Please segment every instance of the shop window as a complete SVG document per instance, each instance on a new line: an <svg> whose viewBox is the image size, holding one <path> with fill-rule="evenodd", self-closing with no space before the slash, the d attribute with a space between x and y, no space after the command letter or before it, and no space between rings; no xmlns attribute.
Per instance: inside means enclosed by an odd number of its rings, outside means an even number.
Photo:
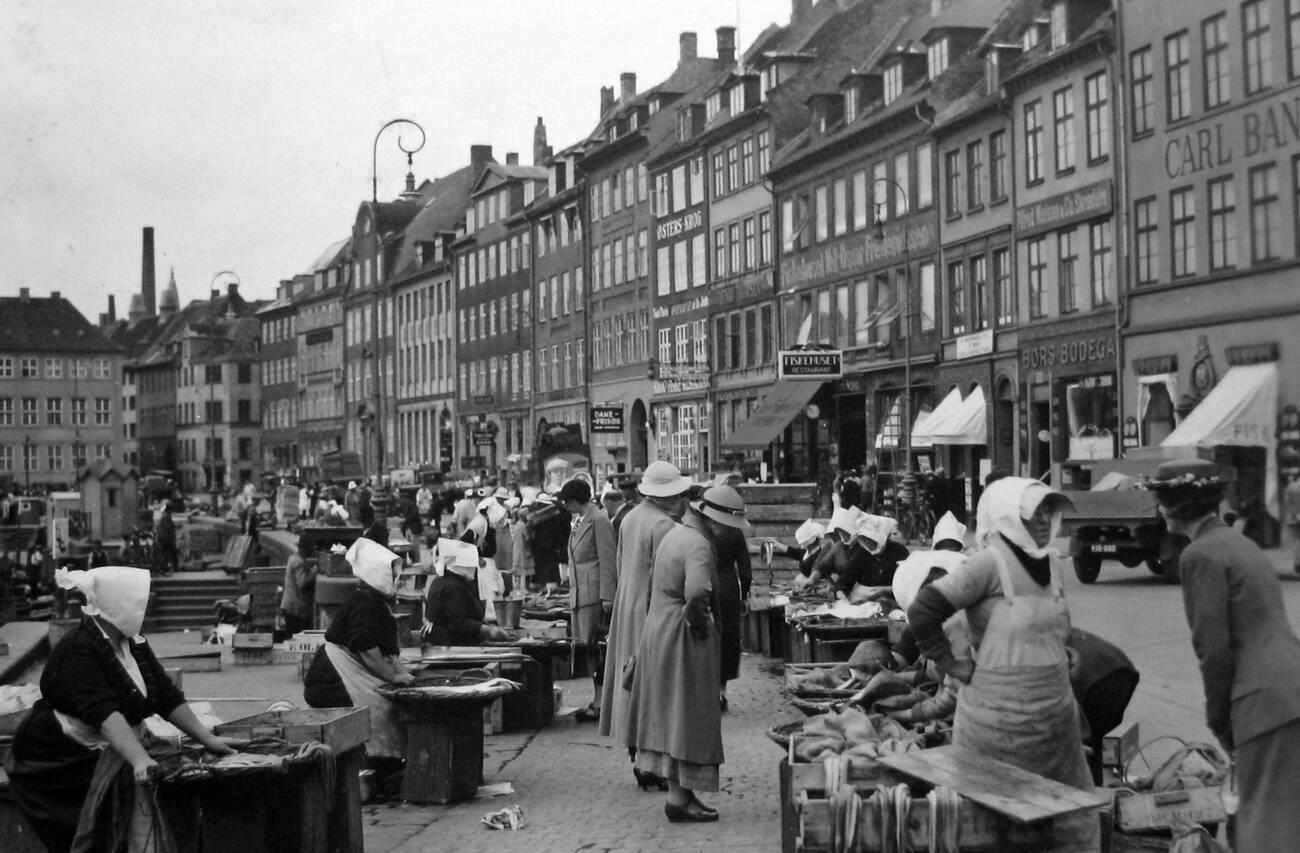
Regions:
<svg viewBox="0 0 1300 853"><path fill-rule="evenodd" d="M1141 377L1139 403L1141 432L1140 439L1142 446L1158 446L1176 427L1174 404L1165 381L1145 381L1149 377Z"/></svg>
<svg viewBox="0 0 1300 853"><path fill-rule="evenodd" d="M1109 374L1083 378L1065 385L1066 412L1069 431L1069 459L1108 459L1114 457L1114 436L1117 426L1117 403L1114 377Z"/></svg>

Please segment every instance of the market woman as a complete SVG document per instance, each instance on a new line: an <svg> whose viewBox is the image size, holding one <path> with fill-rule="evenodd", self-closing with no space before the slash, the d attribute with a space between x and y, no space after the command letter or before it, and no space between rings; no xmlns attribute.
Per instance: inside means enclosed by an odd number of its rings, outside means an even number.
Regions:
<svg viewBox="0 0 1300 853"><path fill-rule="evenodd" d="M1070 683L1066 639L1070 628L1059 557L1050 545L1069 500L1036 480L1006 477L989 486L982 500L991 528L986 549L970 556L959 569L919 589L907 617L922 652L965 685L959 691L953 731L954 743L1076 788L1092 790L1092 781L1081 742L1079 718ZM1099 828L1095 814L1088 812L1057 821L1054 851L1096 851ZM945 620L964 609L976 654L974 662L957 660L943 627Z"/></svg>
<svg viewBox="0 0 1300 853"><path fill-rule="evenodd" d="M506 640L509 636L503 629L485 622L484 602L478 596L477 573L480 561L476 549L466 543L453 558L448 560L444 573L430 582L424 602L425 625L422 640L432 645L459 646L474 646L485 640Z"/></svg>
<svg viewBox="0 0 1300 853"><path fill-rule="evenodd" d="M672 528L661 541L652 570L649 608L632 671L628 746L636 748L635 768L664 778L670 787L665 812L670 822L705 822L719 819L716 811L700 803L694 792L719 790L719 768L724 760L718 690L721 668L721 652L713 589L716 543L731 530L744 530L744 502L733 488L719 485L706 491L701 502L689 510L683 524Z"/></svg>
<svg viewBox="0 0 1300 853"><path fill-rule="evenodd" d="M1300 642L1290 628L1276 572L1260 547L1216 517L1227 485L1214 463L1203 460L1175 460L1162 464L1146 486L1154 492L1169 531L1191 539L1180 559L1184 605L1204 683L1207 725L1229 753L1235 755L1239 801L1234 849L1254 853L1295 850L1300 831L1300 721Z"/></svg>
<svg viewBox="0 0 1300 853"><path fill-rule="evenodd" d="M126 834L145 834L152 828L149 796L132 800L158 767L142 741L144 719L157 713L213 753L228 754L235 750L202 725L163 669L147 642L139 635L149 597L150 572L139 568L108 566L85 571L56 572L59 587L80 590L86 599L85 618L51 653L40 680L42 697L18 729L5 767L16 802L50 853L70 851L76 838L83 849L108 850L125 849ZM97 804L111 797L124 810L121 821L94 821ZM121 786L110 795L109 786Z"/></svg>
<svg viewBox="0 0 1300 853"><path fill-rule="evenodd" d="M345 555L360 583L338 610L325 633L325 643L314 659L304 683L304 697L311 707L367 706L370 712L371 736L365 747L371 765L383 775L398 770L405 750L405 731L395 719L391 702L377 691L381 685L409 685L414 677L399 661L397 624L391 608L395 593L395 575L403 563L399 556L371 540L359 537Z"/></svg>

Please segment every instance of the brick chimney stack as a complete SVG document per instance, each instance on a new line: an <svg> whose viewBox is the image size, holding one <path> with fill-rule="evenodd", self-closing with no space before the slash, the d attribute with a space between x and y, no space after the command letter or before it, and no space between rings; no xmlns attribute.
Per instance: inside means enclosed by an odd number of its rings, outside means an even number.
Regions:
<svg viewBox="0 0 1300 853"><path fill-rule="evenodd" d="M636 74L633 72L625 72L620 75L620 101L625 104L631 101L636 95Z"/></svg>
<svg viewBox="0 0 1300 853"><path fill-rule="evenodd" d="M506 165L513 166L517 166L519 163L519 154L516 152L508 152L506 155Z"/></svg>
<svg viewBox="0 0 1300 853"><path fill-rule="evenodd" d="M717 45L717 58L723 65L730 66L734 65L736 60L736 27L723 26L716 29Z"/></svg>
<svg viewBox="0 0 1300 853"><path fill-rule="evenodd" d="M488 163L493 161L492 150L492 146L488 145L472 145L470 152L470 161L472 173L471 184L476 184L478 180L485 170Z"/></svg>
<svg viewBox="0 0 1300 853"><path fill-rule="evenodd" d="M109 322L111 323L116 321L116 312L115 297L113 294L109 294L107 298L107 317Z"/></svg>
<svg viewBox="0 0 1300 853"><path fill-rule="evenodd" d="M680 51L679 61L683 62L695 60L698 56L698 45L697 34L693 32L682 32L679 39Z"/></svg>
<svg viewBox="0 0 1300 853"><path fill-rule="evenodd" d="M147 316L155 316L157 307L156 298L154 238L154 227L143 227L141 294L143 298L145 312Z"/></svg>
<svg viewBox="0 0 1300 853"><path fill-rule="evenodd" d="M600 93L600 115L602 118L613 108L614 102L614 91L613 87L608 87L602 86Z"/></svg>

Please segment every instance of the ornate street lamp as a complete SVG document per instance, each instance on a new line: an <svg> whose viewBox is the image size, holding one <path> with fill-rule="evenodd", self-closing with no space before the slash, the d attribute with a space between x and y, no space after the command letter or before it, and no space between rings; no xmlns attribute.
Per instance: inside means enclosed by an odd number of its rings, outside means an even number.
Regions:
<svg viewBox="0 0 1300 853"><path fill-rule="evenodd" d="M377 148L380 137L387 128L397 125L408 125L418 131L420 141L412 147L408 147L404 144L402 134L398 136L398 147L407 155L408 169L412 166L412 155L422 149L426 140L426 136L422 127L413 120L404 118L397 118L389 121L382 126L376 134L372 147L372 202L377 203Z"/></svg>

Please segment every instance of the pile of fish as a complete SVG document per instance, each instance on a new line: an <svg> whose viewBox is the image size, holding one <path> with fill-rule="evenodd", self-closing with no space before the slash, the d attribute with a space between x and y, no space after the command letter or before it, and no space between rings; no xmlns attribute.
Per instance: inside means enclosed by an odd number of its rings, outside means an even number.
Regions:
<svg viewBox="0 0 1300 853"><path fill-rule="evenodd" d="M796 758L808 762L821 760L828 755L837 754L852 758L871 760L883 755L919 750L924 746L923 736L880 714L868 714L852 706L813 717L805 722L801 732L792 737Z"/></svg>

